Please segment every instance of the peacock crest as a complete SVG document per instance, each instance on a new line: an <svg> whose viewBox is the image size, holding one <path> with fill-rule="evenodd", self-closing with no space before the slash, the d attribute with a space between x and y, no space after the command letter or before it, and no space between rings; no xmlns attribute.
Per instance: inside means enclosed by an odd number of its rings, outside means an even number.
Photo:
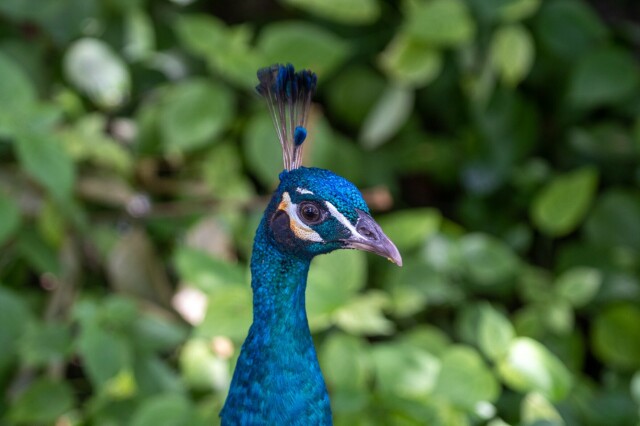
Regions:
<svg viewBox="0 0 640 426"><path fill-rule="evenodd" d="M309 70L304 70L296 72L293 65L275 64L258 70L257 75L259 83L256 87L258 94L265 98L282 148L284 167L287 171L300 168L302 160L302 147L307 135L306 122L310 107L312 97L315 91L317 83L317 77L315 73Z"/></svg>

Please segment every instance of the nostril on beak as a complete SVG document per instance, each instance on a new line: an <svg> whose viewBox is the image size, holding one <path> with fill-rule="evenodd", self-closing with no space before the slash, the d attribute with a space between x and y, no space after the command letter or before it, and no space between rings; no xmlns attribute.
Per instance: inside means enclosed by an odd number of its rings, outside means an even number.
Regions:
<svg viewBox="0 0 640 426"><path fill-rule="evenodd" d="M360 235L370 240L377 240L377 234L374 232L369 228L365 226L361 226L357 228L357 230Z"/></svg>

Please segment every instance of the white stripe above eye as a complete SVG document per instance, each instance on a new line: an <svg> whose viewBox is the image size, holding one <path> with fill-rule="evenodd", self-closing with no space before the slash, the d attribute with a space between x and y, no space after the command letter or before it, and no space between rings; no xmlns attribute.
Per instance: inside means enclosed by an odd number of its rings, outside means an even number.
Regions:
<svg viewBox="0 0 640 426"><path fill-rule="evenodd" d="M300 193L301 194L308 194L313 195L313 192L303 188L296 188L296 192Z"/></svg>
<svg viewBox="0 0 640 426"><path fill-rule="evenodd" d="M337 220L346 228L351 232L352 236L364 239L357 231L356 229L344 215L340 212L337 209L334 205L327 201L324 202L331 215Z"/></svg>

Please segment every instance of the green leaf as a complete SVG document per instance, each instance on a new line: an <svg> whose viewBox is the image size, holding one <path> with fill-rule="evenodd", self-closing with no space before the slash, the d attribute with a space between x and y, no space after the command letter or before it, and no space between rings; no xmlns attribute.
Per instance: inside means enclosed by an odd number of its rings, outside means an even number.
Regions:
<svg viewBox="0 0 640 426"><path fill-rule="evenodd" d="M537 38L542 46L563 60L576 60L594 48L608 36L608 31L601 21L597 13L585 2L573 0L556 1L544 2L540 12L535 22Z"/></svg>
<svg viewBox="0 0 640 426"><path fill-rule="evenodd" d="M522 426L529 426L544 425L547 426L564 426L565 422L553 405L541 394L536 392L535 392L531 392L524 397L521 406L521 410Z"/></svg>
<svg viewBox="0 0 640 426"><path fill-rule="evenodd" d="M214 72L221 75L226 79L247 89L256 86L256 71L260 66L265 66L266 62L256 50L249 44L254 37L252 29L246 25L240 25L233 27L229 27L221 20L210 15L186 14L176 19L174 29L181 42L189 52L203 57Z"/></svg>
<svg viewBox="0 0 640 426"><path fill-rule="evenodd" d="M399 342L421 349L439 357L443 354L451 343L451 341L447 334L439 328L429 325L416 325L410 330L399 336Z"/></svg>
<svg viewBox="0 0 640 426"><path fill-rule="evenodd" d="M380 97L386 86L386 82L384 78L370 68L365 66L349 66L339 73L330 83L326 91L328 106L333 115L338 120L340 120L353 128L360 128L362 123L375 103Z"/></svg>
<svg viewBox="0 0 640 426"><path fill-rule="evenodd" d="M511 323L508 318L489 304L483 303L480 307L477 329L478 333L478 343L479 347L486 356L491 359L496 360L506 353L512 341L515 337L515 331Z"/></svg>
<svg viewBox="0 0 640 426"><path fill-rule="evenodd" d="M176 394L182 394L186 392L185 384L175 369L173 359L166 361L161 358L167 358L163 355L155 355L139 352L135 358L132 378L129 390L130 394L143 397L147 397L151 395L155 395L161 392L170 392ZM175 350L175 346L171 349Z"/></svg>
<svg viewBox="0 0 640 426"><path fill-rule="evenodd" d="M405 30L412 36L431 45L446 47L455 47L470 41L473 37L475 32L475 25L465 3L460 0L406 0L404 14L406 18Z"/></svg>
<svg viewBox="0 0 640 426"><path fill-rule="evenodd" d="M554 300L548 301L540 307L538 313L541 317L547 328L552 332L559 335L568 335L573 331L574 323L574 313L571 304L567 301L559 298Z"/></svg>
<svg viewBox="0 0 640 426"><path fill-rule="evenodd" d="M612 188L599 197L593 210L585 225L587 238L594 243L605 246L627 246L640 251L640 223L637 219L640 215L640 194L634 191Z"/></svg>
<svg viewBox="0 0 640 426"><path fill-rule="evenodd" d="M132 362L132 352L128 342L119 335L103 329L99 327L95 324L86 324L82 330L78 343L79 354L82 358L84 371L88 376L91 383L95 391L106 390L114 378L117 380L118 375L126 371L130 371Z"/></svg>
<svg viewBox="0 0 640 426"><path fill-rule="evenodd" d="M500 389L497 381L479 354L473 349L462 346L453 346L442 354L440 370L433 393L448 400L457 406L472 410L479 402L493 402L498 398Z"/></svg>
<svg viewBox="0 0 640 426"><path fill-rule="evenodd" d="M71 196L75 178L74 164L56 136L40 131L22 131L17 135L16 142L17 156L24 170L40 183L44 187L60 202L67 202Z"/></svg>
<svg viewBox="0 0 640 426"><path fill-rule="evenodd" d="M264 112L254 115L247 124L243 140L244 144L244 151L249 168L264 185L268 187L273 187L278 180L278 175L283 169L283 164L282 153L273 123L265 108Z"/></svg>
<svg viewBox="0 0 640 426"><path fill-rule="evenodd" d="M40 273L51 273L58 274L60 271L60 263L58 262L56 250L45 242L40 234L34 229L27 228L18 234L17 247L20 254L32 269Z"/></svg>
<svg viewBox="0 0 640 426"><path fill-rule="evenodd" d="M34 324L27 328L19 343L21 359L29 366L34 367L46 366L50 363L60 363L64 361L71 352L71 334L69 328L63 324L53 323L47 323L43 324Z"/></svg>
<svg viewBox="0 0 640 426"><path fill-rule="evenodd" d="M67 79L79 90L86 95L99 106L109 110L119 107L125 103L130 95L130 89L131 83L128 68L122 59L102 40L90 38L83 38L74 42L68 49L64 58L64 69Z"/></svg>
<svg viewBox="0 0 640 426"><path fill-rule="evenodd" d="M442 233L436 233L427 238L423 253L425 262L438 272L445 274L458 274L463 271L465 266L461 251L461 247L458 240ZM441 227L446 227L446 221Z"/></svg>
<svg viewBox="0 0 640 426"><path fill-rule="evenodd" d="M125 399L130 398L138 393L138 386L133 371L129 369L125 369L118 371L118 373L112 377L101 387L100 391L112 398L117 399Z"/></svg>
<svg viewBox="0 0 640 426"><path fill-rule="evenodd" d="M36 91L32 83L28 78L23 70L8 57L0 52L0 73L3 77L0 80L0 105L11 105L11 110L19 109L22 110L31 106L37 99ZM3 108L2 115L10 113L7 109ZM0 135L2 132L2 128L0 128Z"/></svg>
<svg viewBox="0 0 640 426"><path fill-rule="evenodd" d="M104 298L98 311L98 315L101 326L111 331L128 333L140 315L134 299L116 295Z"/></svg>
<svg viewBox="0 0 640 426"><path fill-rule="evenodd" d="M519 262L519 260L506 244L499 240L488 235L476 233L477 234L468 234L460 240L460 248L463 261L465 265L468 276L476 283L482 285L494 285L506 281L516 273Z"/></svg>
<svg viewBox="0 0 640 426"><path fill-rule="evenodd" d="M577 63L571 77L568 90L568 100L574 106L587 109L598 107L609 104L615 104L630 98L636 93L640 85L640 68L631 54L616 47L603 47L587 54Z"/></svg>
<svg viewBox="0 0 640 426"><path fill-rule="evenodd" d="M382 311L390 306L390 300L387 294L382 291L371 290L366 293L354 298L346 305L337 310L333 316L337 325L346 331L353 335L391 335L395 329L394 323L385 318Z"/></svg>
<svg viewBox="0 0 640 426"><path fill-rule="evenodd" d="M434 355L413 346L394 343L375 344L372 353L376 377L375 383L378 390L384 394L412 398L418 398L431 393L436 384L441 367L440 361Z"/></svg>
<svg viewBox="0 0 640 426"><path fill-rule="evenodd" d="M240 152L240 147L235 142L231 143L225 143L219 144L209 150L207 156L203 158L199 165L201 169L202 176L213 194L219 199L233 201L248 201L254 196L255 190L244 170ZM227 243L226 239L221 238L218 246L222 247Z"/></svg>
<svg viewBox="0 0 640 426"><path fill-rule="evenodd" d="M391 293L393 304L394 315L398 317L410 317L426 307L447 306L454 306L465 298L463 291L451 282L445 274L422 261L410 257L401 268L391 268L385 279L385 286Z"/></svg>
<svg viewBox="0 0 640 426"><path fill-rule="evenodd" d="M173 349L182 343L188 335L189 330L180 322L171 317L166 317L149 312L142 315L137 314L133 324L133 334L136 347L145 352L152 351L168 351Z"/></svg>
<svg viewBox="0 0 640 426"><path fill-rule="evenodd" d="M527 265L520 269L518 280L518 286L517 288L523 301L528 302L544 302L548 301L550 292L552 294L552 278L550 272L544 269L528 265Z"/></svg>
<svg viewBox="0 0 640 426"><path fill-rule="evenodd" d="M0 286L0 347L3 348L0 352L0 374L4 373L5 369L18 360L15 356L16 352L16 343L23 334L30 320L31 315L24 300L12 292Z"/></svg>
<svg viewBox="0 0 640 426"><path fill-rule="evenodd" d="M36 0L7 0L2 2L4 11L16 19L16 24L27 22L34 24L40 29L42 36L46 37L55 45L61 46L66 44L81 33L87 31L86 25L89 20L98 18L98 0L59 0L49 1L45 6Z"/></svg>
<svg viewBox="0 0 640 426"><path fill-rule="evenodd" d="M499 8L499 14L502 20L508 22L516 22L527 18L535 14L538 10L541 4L541 0L510 0L512 1L507 1Z"/></svg>
<svg viewBox="0 0 640 426"><path fill-rule="evenodd" d="M165 94L160 114L160 129L162 133L165 150L172 152L187 152L214 142L226 128L234 116L235 100L232 93L225 86L203 79L192 79L170 87Z"/></svg>
<svg viewBox="0 0 640 426"><path fill-rule="evenodd" d="M339 23L357 25L370 24L377 20L380 14L380 7L377 0L281 0L285 3L299 8L307 12L322 18L328 19Z"/></svg>
<svg viewBox="0 0 640 426"><path fill-rule="evenodd" d="M126 15L125 22L125 31L126 45L124 51L125 56L131 60L138 61L149 59L155 51L155 33L152 18L140 8L131 9Z"/></svg>
<svg viewBox="0 0 640 426"><path fill-rule="evenodd" d="M290 22L279 22L270 24L262 30L258 42L258 49L262 53L265 63L291 63L298 69L308 68L316 72L321 79L337 68L346 58L350 50L349 45L342 39L322 27L317 26L302 22L288 21Z"/></svg>
<svg viewBox="0 0 640 426"><path fill-rule="evenodd" d="M221 48L228 39L227 28L223 21L213 16L207 15L187 14L179 17L176 21L175 30L179 38L188 50L195 54L205 55L215 53L216 48Z"/></svg>
<svg viewBox="0 0 640 426"><path fill-rule="evenodd" d="M209 338L217 336L224 336L236 341L242 341L246 336L249 328L252 322L252 297L251 288L247 285L228 285L209 294L209 302L205 318L203 322L196 328L196 335Z"/></svg>
<svg viewBox="0 0 640 426"><path fill-rule="evenodd" d="M386 142L397 133L400 128L406 123L413 109L414 97L414 91L405 88L394 86L389 86L382 95L366 118L361 128L359 139L364 147L368 149L374 149Z"/></svg>
<svg viewBox="0 0 640 426"><path fill-rule="evenodd" d="M178 248L174 255L174 263L178 271L181 280L207 293L211 293L218 289L227 285L238 284L247 284L248 281L244 269L236 264L213 257L204 251L183 246Z"/></svg>
<svg viewBox="0 0 640 426"><path fill-rule="evenodd" d="M528 74L533 64L534 56L534 46L532 38L528 30L523 25L511 25L499 28L494 34L491 43L491 58L494 66L505 84L511 87L517 86Z"/></svg>
<svg viewBox="0 0 640 426"><path fill-rule="evenodd" d="M32 384L14 403L9 412L9 418L14 422L18 424L55 424L59 417L68 411L73 407L74 403L73 391L67 383L54 381L50 379L43 378Z"/></svg>
<svg viewBox="0 0 640 426"><path fill-rule="evenodd" d="M582 307L589 303L594 298L602 283L603 279L602 273L597 269L589 267L575 267L565 272L555 280L555 291L557 295L570 302L573 307Z"/></svg>
<svg viewBox="0 0 640 426"><path fill-rule="evenodd" d="M135 140L135 153L139 155L158 155L164 152L162 148L162 138L159 129L160 104L154 99L153 101L149 100L140 104L136 113L135 118L137 129L137 134Z"/></svg>
<svg viewBox="0 0 640 426"><path fill-rule="evenodd" d="M65 149L75 161L87 161L101 168L113 170L124 176L129 176L134 168L133 161L128 150L118 141L106 134L107 118L101 114L96 113L84 115L71 127L60 133L60 137L64 144Z"/></svg>
<svg viewBox="0 0 640 426"><path fill-rule="evenodd" d="M602 361L615 367L626 370L640 369L640 327L640 309L632 304L626 303L607 308L599 313L595 319L593 327L592 342L594 352Z"/></svg>
<svg viewBox="0 0 640 426"><path fill-rule="evenodd" d="M319 358L323 373L326 378L329 388L333 389L354 391L367 389L372 371L369 357L370 349L366 341L360 338L337 332L332 332L322 344Z"/></svg>
<svg viewBox="0 0 640 426"><path fill-rule="evenodd" d="M587 213L597 188L598 174L595 169L587 167L570 172L555 178L540 191L533 201L531 208L531 216L534 223L542 232L550 236L555 237L566 235L578 227Z"/></svg>
<svg viewBox="0 0 640 426"><path fill-rule="evenodd" d="M366 254L361 251L354 250L352 251L338 251L327 255L319 256L313 260L308 277L306 296L306 303L309 320L312 329L329 326L331 317L336 310L346 305L359 290L366 284Z"/></svg>
<svg viewBox="0 0 640 426"><path fill-rule="evenodd" d="M442 69L443 63L441 52L435 49L428 44L400 32L392 40L378 58L379 65L386 75L399 85L410 88L414 87L418 88L426 86L438 77Z"/></svg>
<svg viewBox="0 0 640 426"><path fill-rule="evenodd" d="M401 211L388 214L380 217L378 222L385 233L394 243L400 251L410 250L416 248L422 244L440 228L442 218L439 210L428 208L420 208Z"/></svg>
<svg viewBox="0 0 640 426"><path fill-rule="evenodd" d="M488 358L495 361L503 356L507 351L511 343L515 337L515 330L508 318L502 313L486 302L468 304L462 308L457 323L457 330L459 335L462 340L478 347L484 354Z"/></svg>
<svg viewBox="0 0 640 426"><path fill-rule="evenodd" d="M182 377L191 388L199 390L223 390L228 388L231 379L229 371L228 361L222 359L212 353L210 342L204 339L190 339L182 348L179 361Z"/></svg>
<svg viewBox="0 0 640 426"><path fill-rule="evenodd" d="M158 395L145 400L134 413L131 422L131 426L176 426L194 424L194 408L190 400L181 395L166 394L164 395Z"/></svg>
<svg viewBox="0 0 640 426"><path fill-rule="evenodd" d="M14 20L22 20L38 16L38 12L32 7L32 3L28 1L20 0L7 0L0 3L0 12L10 18Z"/></svg>
<svg viewBox="0 0 640 426"><path fill-rule="evenodd" d="M0 245L1 247L16 231L20 226L21 222L20 208L15 201L3 192L0 192Z"/></svg>
<svg viewBox="0 0 640 426"><path fill-rule="evenodd" d="M572 376L565 366L544 346L533 339L523 337L513 340L506 355L497 365L498 372L506 385L519 392L537 391L552 401L559 401L565 398L572 385Z"/></svg>

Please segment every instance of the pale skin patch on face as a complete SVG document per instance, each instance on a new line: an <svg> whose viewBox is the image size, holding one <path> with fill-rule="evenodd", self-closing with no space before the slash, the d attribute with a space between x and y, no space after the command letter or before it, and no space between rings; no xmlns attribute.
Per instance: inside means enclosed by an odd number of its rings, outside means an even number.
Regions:
<svg viewBox="0 0 640 426"><path fill-rule="evenodd" d="M323 242L322 238L318 233L299 220L297 213L297 205L292 202L288 192L284 192L280 203L277 209L286 212L290 219L289 223L291 230L297 238L307 241L319 242Z"/></svg>
<svg viewBox="0 0 640 426"><path fill-rule="evenodd" d="M301 194L308 194L313 195L313 192L303 188L296 188L296 192L300 193Z"/></svg>

